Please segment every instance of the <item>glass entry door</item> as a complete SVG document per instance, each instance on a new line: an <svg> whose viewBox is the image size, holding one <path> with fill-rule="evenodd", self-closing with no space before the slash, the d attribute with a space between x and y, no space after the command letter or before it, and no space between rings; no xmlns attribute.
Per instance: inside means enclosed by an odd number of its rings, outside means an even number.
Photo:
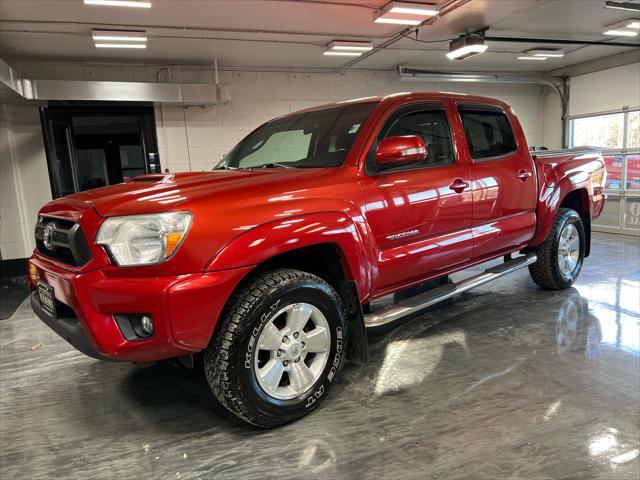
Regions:
<svg viewBox="0 0 640 480"><path fill-rule="evenodd" d="M54 198L72 193L119 183L139 175L161 172L159 160L152 107L116 107L48 106L41 109L42 120L49 167L49 172Z"/></svg>

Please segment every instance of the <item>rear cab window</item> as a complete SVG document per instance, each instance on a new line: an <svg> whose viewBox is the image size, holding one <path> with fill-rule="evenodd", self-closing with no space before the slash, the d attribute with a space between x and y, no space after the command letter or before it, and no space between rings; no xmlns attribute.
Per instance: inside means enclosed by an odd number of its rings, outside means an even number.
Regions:
<svg viewBox="0 0 640 480"><path fill-rule="evenodd" d="M502 108L485 105L459 105L458 109L462 122L471 158L475 161L479 161L503 157L517 150L517 144L508 118Z"/></svg>

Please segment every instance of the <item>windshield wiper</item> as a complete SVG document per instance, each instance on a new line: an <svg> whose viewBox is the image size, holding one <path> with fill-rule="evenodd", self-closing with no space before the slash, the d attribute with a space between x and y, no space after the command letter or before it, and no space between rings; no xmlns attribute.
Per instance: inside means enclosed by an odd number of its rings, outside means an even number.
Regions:
<svg viewBox="0 0 640 480"><path fill-rule="evenodd" d="M253 168L294 168L292 166L280 163L272 162L258 166Z"/></svg>

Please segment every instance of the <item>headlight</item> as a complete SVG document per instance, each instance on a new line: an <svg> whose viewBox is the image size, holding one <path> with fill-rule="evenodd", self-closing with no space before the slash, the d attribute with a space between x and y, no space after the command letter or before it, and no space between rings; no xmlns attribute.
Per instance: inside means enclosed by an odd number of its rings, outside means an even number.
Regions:
<svg viewBox="0 0 640 480"><path fill-rule="evenodd" d="M192 214L188 212L166 212L155 214L126 216L109 218L101 225L96 240L97 244L105 246L118 265L122 266L147 265L160 263L169 258L178 248L186 235L192 220Z"/></svg>

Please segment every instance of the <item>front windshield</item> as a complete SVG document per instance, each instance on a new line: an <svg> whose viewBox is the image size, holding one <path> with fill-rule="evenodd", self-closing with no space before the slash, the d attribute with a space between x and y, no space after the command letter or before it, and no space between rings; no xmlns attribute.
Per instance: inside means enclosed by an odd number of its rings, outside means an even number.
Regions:
<svg viewBox="0 0 640 480"><path fill-rule="evenodd" d="M334 167L340 166L349 151L359 129L374 107L376 103L359 103L288 115L266 123L244 138L223 160L216 168L265 168L284 167L311 168Z"/></svg>

